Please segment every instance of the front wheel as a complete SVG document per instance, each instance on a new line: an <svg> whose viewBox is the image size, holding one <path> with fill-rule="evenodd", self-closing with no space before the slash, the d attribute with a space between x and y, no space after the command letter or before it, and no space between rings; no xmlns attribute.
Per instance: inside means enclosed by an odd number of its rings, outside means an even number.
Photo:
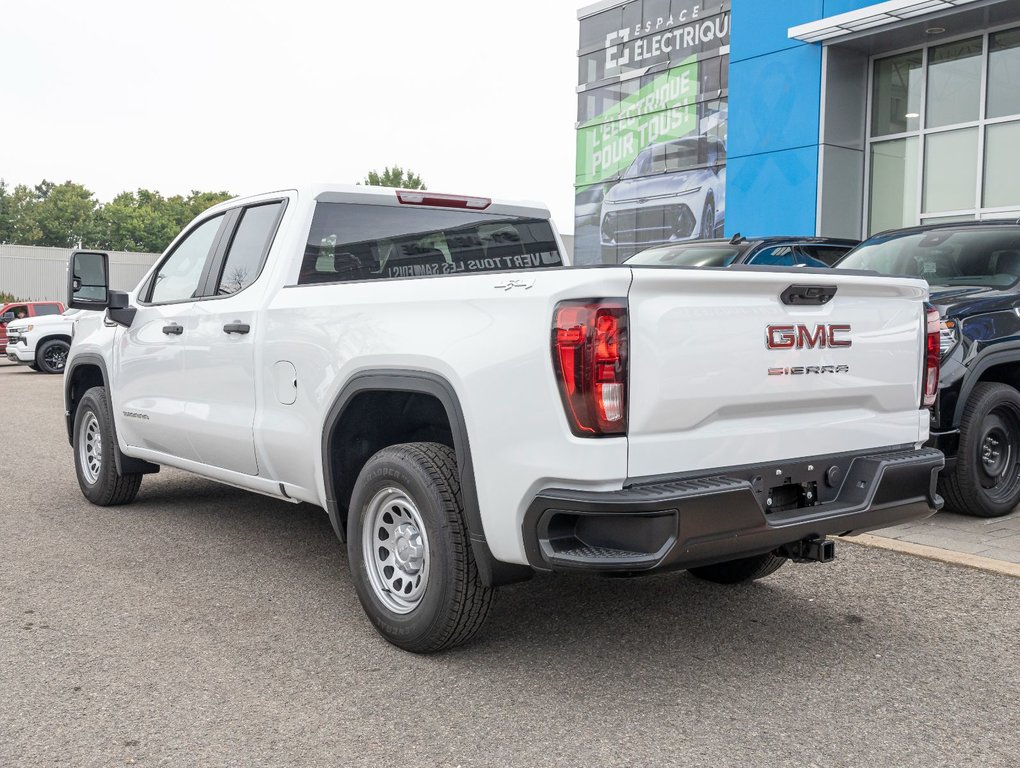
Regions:
<svg viewBox="0 0 1020 768"><path fill-rule="evenodd" d="M492 604L494 590L482 585L475 562L463 516L463 504L454 450L441 444L420 442L390 446L372 456L361 471L353 491L347 526L347 547L354 585L366 614L383 637L398 647L417 653L432 652L462 644L472 638L482 626Z"/></svg>
<svg viewBox="0 0 1020 768"><path fill-rule="evenodd" d="M129 503L134 499L139 489L142 478L141 474L118 475L114 453L118 449L113 431L113 423L105 389L99 386L89 389L83 396L76 410L73 431L73 442L76 473L82 493L92 503L101 506L111 506Z"/></svg>
<svg viewBox="0 0 1020 768"><path fill-rule="evenodd" d="M747 582L763 578L775 572L786 562L787 558L770 553L689 569L690 574L704 580L722 584L735 584Z"/></svg>
<svg viewBox="0 0 1020 768"><path fill-rule="evenodd" d="M941 489L949 509L967 515L990 518L1009 514L1020 502L1020 392L1007 384L983 382L976 385L967 403L961 423L958 456L955 468L940 478Z"/></svg>
<svg viewBox="0 0 1020 768"><path fill-rule="evenodd" d="M37 352L35 361L39 371L50 374L58 374L63 372L66 362L69 346L67 342L59 339L53 339L43 343Z"/></svg>
<svg viewBox="0 0 1020 768"><path fill-rule="evenodd" d="M713 197L707 197L703 208L699 239L711 239L715 237L715 222L716 212Z"/></svg>

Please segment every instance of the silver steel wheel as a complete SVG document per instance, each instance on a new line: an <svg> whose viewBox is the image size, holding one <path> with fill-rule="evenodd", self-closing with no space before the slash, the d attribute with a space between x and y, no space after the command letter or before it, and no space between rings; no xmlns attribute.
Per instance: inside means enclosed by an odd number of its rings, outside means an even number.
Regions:
<svg viewBox="0 0 1020 768"><path fill-rule="evenodd" d="M81 427L78 449L82 473L86 481L91 485L97 483L102 467L102 437L98 421L94 413L90 411L85 414Z"/></svg>
<svg viewBox="0 0 1020 768"><path fill-rule="evenodd" d="M377 492L369 503L362 532L363 555L371 585L376 596L388 610L400 614L410 613L419 605L427 587L429 574L429 548L427 534L421 517L413 500L402 489L387 487Z"/></svg>

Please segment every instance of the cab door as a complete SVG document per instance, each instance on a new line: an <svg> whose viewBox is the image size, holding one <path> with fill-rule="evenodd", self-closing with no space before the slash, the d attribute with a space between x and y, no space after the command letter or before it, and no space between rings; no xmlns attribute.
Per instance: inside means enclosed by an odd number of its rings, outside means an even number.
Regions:
<svg viewBox="0 0 1020 768"><path fill-rule="evenodd" d="M198 460L186 418L188 382L184 364L187 340L196 323L196 305L201 301L213 255L226 227L226 215L220 214L201 221L173 246L137 296L135 316L130 327L118 330L116 374L117 378L113 391L119 434L128 445L184 459Z"/></svg>
<svg viewBox="0 0 1020 768"><path fill-rule="evenodd" d="M267 282L259 279L285 205L281 199L247 206L236 211L235 220L217 252L208 280L205 300L196 304L187 333L185 361L187 404L183 422L192 438L198 460L208 465L250 475L259 474L255 451L254 426L256 407L256 387L254 342L258 335L259 307L263 304Z"/></svg>

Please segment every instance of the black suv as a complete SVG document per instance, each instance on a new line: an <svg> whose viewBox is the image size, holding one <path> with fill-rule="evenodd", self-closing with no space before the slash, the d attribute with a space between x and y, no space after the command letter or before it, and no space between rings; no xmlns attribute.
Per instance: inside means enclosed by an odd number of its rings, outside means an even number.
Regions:
<svg viewBox="0 0 1020 768"><path fill-rule="evenodd" d="M819 237L776 236L752 238L744 238L739 233L729 240L720 239L692 241L681 244L658 246L643 250L623 262L629 264L693 267L726 267L738 264L748 264L784 267L830 267L859 243L855 240Z"/></svg>
<svg viewBox="0 0 1020 768"><path fill-rule="evenodd" d="M938 396L931 415L931 445L945 452L947 461L939 486L951 510L986 518L1008 514L1020 501L1020 285L1020 221L985 221L924 226L884 232L871 237L837 264L837 268L873 270L884 274L925 278L931 287L930 300L941 316L941 368Z"/></svg>

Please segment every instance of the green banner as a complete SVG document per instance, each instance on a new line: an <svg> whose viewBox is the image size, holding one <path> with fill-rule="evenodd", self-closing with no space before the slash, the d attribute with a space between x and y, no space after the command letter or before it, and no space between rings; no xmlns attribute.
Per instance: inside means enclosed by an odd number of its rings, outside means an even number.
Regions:
<svg viewBox="0 0 1020 768"><path fill-rule="evenodd" d="M640 151L650 145L682 137L697 129L698 64L692 57L683 64L665 72L634 94L579 127L577 134L577 186L597 183L617 176L630 165Z"/></svg>

